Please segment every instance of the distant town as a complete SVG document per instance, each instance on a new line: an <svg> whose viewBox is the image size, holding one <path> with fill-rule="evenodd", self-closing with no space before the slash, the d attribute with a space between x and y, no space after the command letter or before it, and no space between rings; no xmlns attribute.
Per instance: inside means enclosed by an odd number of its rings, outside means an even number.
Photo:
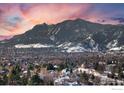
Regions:
<svg viewBox="0 0 124 93"><path fill-rule="evenodd" d="M20 49L9 47L2 47L0 50L0 85L56 85L78 86L87 85L124 85L124 54L122 53L116 53L110 52L106 53L94 52L76 52L72 53L62 52L53 52L52 49L46 48L26 48L22 49L21 47Z"/></svg>

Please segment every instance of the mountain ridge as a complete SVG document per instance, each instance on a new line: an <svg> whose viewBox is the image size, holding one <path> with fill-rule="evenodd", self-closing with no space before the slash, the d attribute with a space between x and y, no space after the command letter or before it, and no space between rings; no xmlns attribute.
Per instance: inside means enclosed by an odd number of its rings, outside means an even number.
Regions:
<svg viewBox="0 0 124 93"><path fill-rule="evenodd" d="M78 50L88 50L92 51L93 50L102 51L107 50L112 48L121 47L123 48L124 44L124 26L122 25L109 25L105 24L105 25L97 23L93 23L82 19L76 19L74 20L66 20L60 23L56 24L49 25L45 23L36 25L31 29L20 35L17 35L12 38L9 40L5 40L5 41L4 45L11 46L20 45L18 44L26 45L33 44L50 45L57 47L63 44L62 48L66 50L73 47L77 48L77 47L81 48ZM72 43L67 47L69 48L64 48L65 44L69 44L67 43Z"/></svg>

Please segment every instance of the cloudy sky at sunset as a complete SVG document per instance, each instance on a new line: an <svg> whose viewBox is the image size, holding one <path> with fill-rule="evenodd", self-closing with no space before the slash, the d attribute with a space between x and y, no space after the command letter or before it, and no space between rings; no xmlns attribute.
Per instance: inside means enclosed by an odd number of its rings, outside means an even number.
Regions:
<svg viewBox="0 0 124 93"><path fill-rule="evenodd" d="M0 4L0 39L8 38L11 36L23 33L28 30L32 28L34 25L44 23L44 22L50 24L55 24L65 20L70 19L82 18L82 19L103 24L124 24L124 4Z"/></svg>

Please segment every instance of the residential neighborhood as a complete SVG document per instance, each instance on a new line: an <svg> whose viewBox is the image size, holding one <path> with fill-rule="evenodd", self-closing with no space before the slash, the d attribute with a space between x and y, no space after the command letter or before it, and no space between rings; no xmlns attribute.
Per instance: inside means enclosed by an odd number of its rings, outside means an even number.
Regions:
<svg viewBox="0 0 124 93"><path fill-rule="evenodd" d="M35 48L29 49L31 48L25 49L20 49L7 47L5 48L2 47L0 50L0 85L56 85L54 86L63 85L71 86L92 85L124 85L124 54L122 53L118 54L118 53L107 53L87 52L76 52L72 53L64 52L53 52L46 48L42 49L33 49Z"/></svg>

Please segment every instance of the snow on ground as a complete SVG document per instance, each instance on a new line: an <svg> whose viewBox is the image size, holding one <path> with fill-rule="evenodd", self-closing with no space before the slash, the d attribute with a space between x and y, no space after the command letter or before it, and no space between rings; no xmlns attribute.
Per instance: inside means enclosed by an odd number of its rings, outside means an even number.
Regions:
<svg viewBox="0 0 124 93"><path fill-rule="evenodd" d="M70 79L69 76L64 76L66 77L60 77L53 82L56 84L60 84L58 85L64 84L62 83L66 80L69 80Z"/></svg>
<svg viewBox="0 0 124 93"><path fill-rule="evenodd" d="M110 51L114 50L112 51L114 51L118 50L117 51L122 49L122 47L113 47L115 48L110 48Z"/></svg>
<svg viewBox="0 0 124 93"><path fill-rule="evenodd" d="M119 84L124 83L124 81L120 80L116 80L111 78L108 78L106 74L101 74L95 70L93 69L91 69L85 68L83 64L82 63L81 67L77 68L72 72L75 73L79 73L86 72L87 74L91 74L95 76L100 78L101 80L101 84L103 84L103 85L107 83L108 83L108 84L112 82L113 83L117 82ZM63 84L68 85L78 85L77 81L69 81L70 79L69 75L68 77L69 73L68 75L66 69L63 69L61 75L59 77L55 79L54 84L57 85L65 85Z"/></svg>
<svg viewBox="0 0 124 93"><path fill-rule="evenodd" d="M66 49L70 47L72 43L70 42L64 42L64 43L57 46L57 47Z"/></svg>
<svg viewBox="0 0 124 93"><path fill-rule="evenodd" d="M107 44L107 48L113 48L117 46L118 42L117 40L114 40L112 41Z"/></svg>
<svg viewBox="0 0 124 93"><path fill-rule="evenodd" d="M55 36L53 35L49 37L51 38L50 39L53 41L55 41Z"/></svg>
<svg viewBox="0 0 124 93"><path fill-rule="evenodd" d="M57 47L65 49L65 51L69 53L70 52L83 52L88 50L86 49L83 47L82 47L80 43L76 45L75 45L70 42L66 42L64 43L57 46Z"/></svg>
<svg viewBox="0 0 124 93"><path fill-rule="evenodd" d="M76 81L72 82L66 82L67 85L71 86L78 85L78 82Z"/></svg>
<svg viewBox="0 0 124 93"><path fill-rule="evenodd" d="M92 39L91 42L90 41L92 48L91 50L90 48L88 49L84 48L82 44L80 43L79 43L75 45L74 43L70 42L66 42L57 46L59 48L65 49L61 51L64 52L69 52L67 53L74 52L82 52L86 51L97 52L98 50L98 45L97 44L94 46L95 43Z"/></svg>
<svg viewBox="0 0 124 93"><path fill-rule="evenodd" d="M70 71L67 71L67 68L63 69L61 72L61 76L65 76L70 74Z"/></svg>
<svg viewBox="0 0 124 93"><path fill-rule="evenodd" d="M80 67L74 71L78 71L79 73L82 72L86 72L88 74L93 74L93 75L101 78L101 81L102 83L107 82L115 82L115 79L109 78L105 75L101 74L93 69L90 69L84 68L84 65L82 63L81 67ZM124 81L118 80L117 81L118 84L124 83Z"/></svg>
<svg viewBox="0 0 124 93"><path fill-rule="evenodd" d="M58 28L55 33L55 36L60 30L60 28Z"/></svg>
<svg viewBox="0 0 124 93"><path fill-rule="evenodd" d="M100 73L99 73L93 69L89 69L85 68L84 67L83 63L80 68L79 66L78 70L77 68L78 72L86 72L88 74L93 74L95 76L100 76Z"/></svg>
<svg viewBox="0 0 124 93"><path fill-rule="evenodd" d="M43 44L45 45L38 43L34 44L26 44L28 45L24 44L19 44L15 45L15 48L44 48L53 47L53 45L49 45Z"/></svg>
<svg viewBox="0 0 124 93"><path fill-rule="evenodd" d="M116 40L112 40L114 41L109 42L106 47L109 48L110 51L118 51L124 48L122 47L124 46L118 47L117 48L118 41Z"/></svg>
<svg viewBox="0 0 124 93"><path fill-rule="evenodd" d="M74 46L69 48L65 51L68 52L80 52L87 51L84 47L78 46Z"/></svg>

